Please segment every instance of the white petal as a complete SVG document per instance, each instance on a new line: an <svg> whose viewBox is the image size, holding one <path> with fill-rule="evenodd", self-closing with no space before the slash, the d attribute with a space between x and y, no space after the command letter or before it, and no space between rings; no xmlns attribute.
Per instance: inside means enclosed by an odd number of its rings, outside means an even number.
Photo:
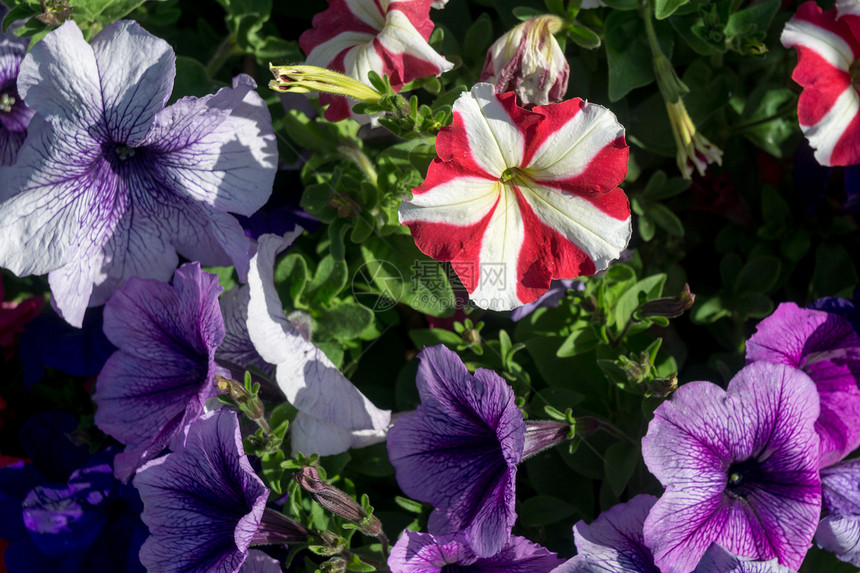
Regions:
<svg viewBox="0 0 860 573"><path fill-rule="evenodd" d="M373 43L371 42L356 47L348 52L344 58L344 73L347 75L365 83L369 85L368 72L373 71L382 76L385 70L384 64L377 52Z"/></svg>
<svg viewBox="0 0 860 573"><path fill-rule="evenodd" d="M846 15L860 16L860 0L836 0L835 5L839 19Z"/></svg>
<svg viewBox="0 0 860 573"><path fill-rule="evenodd" d="M294 457L299 451L305 454L316 453L322 456L338 454L352 448L360 448L386 440L388 428L350 431L311 416L303 412L299 412L290 427L291 443L291 452Z"/></svg>
<svg viewBox="0 0 860 573"><path fill-rule="evenodd" d="M327 67L342 51L358 47L371 45L375 36L367 33L366 32L344 32L314 47L308 55L306 59L306 64L321 67Z"/></svg>
<svg viewBox="0 0 860 573"><path fill-rule="evenodd" d="M478 268L474 270L480 274L477 288L468 296L478 307L494 310L510 310L524 304L517 296L518 277L517 266L520 251L525 235L524 223L517 203L515 191L508 185L501 185L500 201L482 238Z"/></svg>
<svg viewBox="0 0 860 573"><path fill-rule="evenodd" d="M373 0L345 0L345 4L349 10L356 18L377 30L381 30L385 24L384 15Z"/></svg>
<svg viewBox="0 0 860 573"><path fill-rule="evenodd" d="M583 198L539 185L520 188L524 198L532 207L536 215L548 226L555 229L588 255L594 263L597 270L605 269L612 260L617 259L621 251L626 247L631 235L631 219L619 220L609 216Z"/></svg>
<svg viewBox="0 0 860 573"><path fill-rule="evenodd" d="M525 144L523 136L507 112L496 97L493 85L488 83L480 83L473 86L470 92L462 94L454 104L454 112L459 114L464 124L471 154L476 163L486 172L499 178L506 169L519 166L524 152Z"/></svg>
<svg viewBox="0 0 860 573"><path fill-rule="evenodd" d="M273 271L275 256L290 243L280 237L273 235L263 235L259 240L257 254L253 257L248 278L250 297L248 308L248 329L251 340L263 359L277 366L277 383L287 398L297 409L309 415L348 430L384 430L390 421L390 412L378 409L336 368L320 349L303 338L287 320L275 289Z"/></svg>
<svg viewBox="0 0 860 573"><path fill-rule="evenodd" d="M430 189L423 193L415 194L411 200L402 202L399 211L399 218L402 223L419 220L435 223L444 223L463 226L474 224L481 220L495 205L501 185L499 182L475 177L458 177Z"/></svg>
<svg viewBox="0 0 860 573"><path fill-rule="evenodd" d="M848 71L853 61L853 52L850 46L839 36L808 21L793 17L786 25L780 39L783 46L787 48L801 46L807 48L838 69Z"/></svg>
<svg viewBox="0 0 860 573"><path fill-rule="evenodd" d="M860 97L855 89L849 86L836 100L831 108L814 126L801 126L802 131L815 151L814 156L821 165L829 165L833 150L852 120L860 111Z"/></svg>
<svg viewBox="0 0 860 573"><path fill-rule="evenodd" d="M601 106L585 102L579 111L547 139L535 153L527 167L531 176L545 180L569 179L584 171L595 157L603 148L624 135L624 129L611 111Z"/></svg>
<svg viewBox="0 0 860 573"><path fill-rule="evenodd" d="M432 48L414 26L405 14L396 9L389 12L387 16L385 26L377 38L384 47L396 54L407 54L431 63L440 68L440 73L448 71L453 68L453 64L449 62Z"/></svg>

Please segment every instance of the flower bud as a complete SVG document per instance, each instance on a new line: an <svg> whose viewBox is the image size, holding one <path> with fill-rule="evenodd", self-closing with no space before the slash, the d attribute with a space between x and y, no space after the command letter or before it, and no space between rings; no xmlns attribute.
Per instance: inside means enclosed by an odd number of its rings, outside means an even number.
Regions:
<svg viewBox="0 0 860 573"><path fill-rule="evenodd" d="M287 93L299 93L322 92L345 96L369 103L378 103L383 94L362 82L340 73L320 67L304 65L293 65L277 66L270 64L270 70L276 79L269 82L269 88L275 91Z"/></svg>
<svg viewBox="0 0 860 573"><path fill-rule="evenodd" d="M562 100L567 89L569 74L569 65L559 44L553 35L561 30L563 22L558 16L545 15L532 18L518 25L498 39L489 49L480 80L494 84L496 93L514 91L524 105L543 105Z"/></svg>
<svg viewBox="0 0 860 573"><path fill-rule="evenodd" d="M688 114L682 99L672 102L667 99L665 103L670 120L677 149L676 161L684 179L690 179L694 168L703 177L709 163L721 164L723 152L706 138L699 133Z"/></svg>
<svg viewBox="0 0 860 573"><path fill-rule="evenodd" d="M360 532L370 536L378 536L382 531L381 523L375 516L371 515L357 502L345 492L327 483L320 478L316 468L308 466L303 468L301 472L294 474L294 479L326 510L346 520L358 524Z"/></svg>

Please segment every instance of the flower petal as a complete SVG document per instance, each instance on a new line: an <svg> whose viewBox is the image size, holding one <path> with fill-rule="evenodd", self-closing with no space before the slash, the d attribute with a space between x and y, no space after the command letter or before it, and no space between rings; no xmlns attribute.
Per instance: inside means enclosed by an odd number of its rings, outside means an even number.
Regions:
<svg viewBox="0 0 860 573"><path fill-rule="evenodd" d="M91 44L97 64L104 109L104 117L111 140L134 147L144 140L156 113L161 110L172 92L175 73L175 57L172 49L167 42L150 34L134 21L120 20L105 28L93 38Z"/></svg>
<svg viewBox="0 0 860 573"><path fill-rule="evenodd" d="M291 451L293 456L299 452L306 453L313 452L322 456L338 454L350 449L365 447L386 440L388 428L359 430L350 431L300 411L290 426Z"/></svg>

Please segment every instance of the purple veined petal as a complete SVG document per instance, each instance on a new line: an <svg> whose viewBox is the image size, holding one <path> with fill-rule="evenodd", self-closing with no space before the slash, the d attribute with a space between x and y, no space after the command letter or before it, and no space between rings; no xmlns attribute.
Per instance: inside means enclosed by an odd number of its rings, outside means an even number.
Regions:
<svg viewBox="0 0 860 573"><path fill-rule="evenodd" d="M5 35L0 32L0 92L4 100L4 109L0 111L0 166L14 164L19 149L25 140L28 126L35 112L25 104L17 90L17 79L21 62L26 54L29 43L28 39L15 36L10 28Z"/></svg>
<svg viewBox="0 0 860 573"><path fill-rule="evenodd" d="M104 118L110 139L135 148L144 140L157 112L161 110L172 92L175 73L175 55L167 42L150 34L133 21L121 19L106 27L93 38L91 44L100 78Z"/></svg>
<svg viewBox="0 0 860 573"><path fill-rule="evenodd" d="M262 551L257 549L251 549L248 554L247 558L239 570L239 573L282 573L282 569L279 561L271 557Z"/></svg>
<svg viewBox="0 0 860 573"><path fill-rule="evenodd" d="M795 573L790 569L779 564L777 560L759 561L748 560L732 554L717 544L713 544L705 554L693 573Z"/></svg>
<svg viewBox="0 0 860 573"><path fill-rule="evenodd" d="M240 75L234 79L233 88L223 88L213 95L200 98L187 97L158 112L145 145L159 156L154 168L159 182L180 195L192 198L218 210L250 216L266 203L270 195L277 167L277 147L269 113L264 101L253 89L257 86L248 76Z"/></svg>
<svg viewBox="0 0 860 573"><path fill-rule="evenodd" d="M389 428L357 430L350 431L299 411L290 427L291 450L293 455L299 452L314 452L322 456L338 454L349 449L360 448L385 441Z"/></svg>
<svg viewBox="0 0 860 573"><path fill-rule="evenodd" d="M51 123L67 123L66 128L76 128L101 140L107 135L103 115L104 110L98 66L92 49L73 20L68 20L36 44L22 62L18 78L18 90L28 105Z"/></svg>
<svg viewBox="0 0 860 573"><path fill-rule="evenodd" d="M173 285L150 280L132 279L107 302L104 314L104 329L107 337L120 349L110 357L99 375L94 400L98 407L94 420L101 429L127 445L126 452L117 456L117 476L126 481L135 468L159 453L176 433L202 414L206 400L214 394L214 351L225 335L217 297L221 290L217 277L201 271L198 263L185 264L176 271Z"/></svg>
<svg viewBox="0 0 860 573"><path fill-rule="evenodd" d="M830 514L842 516L855 516L860 517L860 459L854 459L837 464L821 470L823 504Z"/></svg>
<svg viewBox="0 0 860 573"><path fill-rule="evenodd" d="M151 534L140 550L141 561L148 569L176 573L215 571L235 572L243 565L255 534L260 526L269 492L254 472L242 448L236 413L228 410L216 410L203 416L191 426L184 444L177 450L144 466L137 474L134 482L144 503L143 520L149 528Z"/></svg>
<svg viewBox="0 0 860 573"><path fill-rule="evenodd" d="M257 253L252 260L248 280L250 295L248 310L248 329L252 342L263 359L277 366L276 376L278 384L290 403L308 415L350 431L361 430L385 430L390 422L390 412L376 408L331 362L320 349L300 335L284 316L283 309L274 286L274 261L277 254L292 241L273 235L262 235L259 240Z"/></svg>
<svg viewBox="0 0 860 573"><path fill-rule="evenodd" d="M845 317L823 311L800 308L793 303L782 303L771 316L759 322L756 333L747 342L747 363L758 360L793 366L806 372L815 383L820 399L821 412L816 424L816 430L821 439L821 466L826 467L839 461L860 445L860 391L857 380L860 375L860 339Z"/></svg>
<svg viewBox="0 0 860 573"><path fill-rule="evenodd" d="M753 559L778 559L781 565L798 568L811 543L820 512L821 494L818 466L818 439L813 427L819 413L816 387L805 373L789 366L756 362L745 367L732 379L726 392L709 382L687 383L658 408L643 441L643 456L648 467L667 489L650 512L644 527L644 537L662 573L688 573L713 542L736 554Z"/></svg>
<svg viewBox="0 0 860 573"><path fill-rule="evenodd" d="M19 150L26 138L26 132L16 132L0 129L0 166L10 165L14 163ZM0 170L0 178L4 177L3 172Z"/></svg>
<svg viewBox="0 0 860 573"><path fill-rule="evenodd" d="M436 507L429 520L429 530L435 534L451 534L462 531L473 552L485 558L497 553L507 541L516 518L514 492L517 463L521 460L525 441L525 422L515 404L512 390L502 378L490 371L480 369L471 376L456 354L442 346L425 348L420 354L417 384L422 403L417 411L400 416L388 434L389 459L395 468L397 481L403 491L412 498L431 503Z"/></svg>
<svg viewBox="0 0 860 573"><path fill-rule="evenodd" d="M618 504L601 513L595 521L589 525L580 520L573 528L577 555L553 571L553 573L659 573L650 550L645 544L643 533L644 522L657 497L642 494L636 496L627 503Z"/></svg>
<svg viewBox="0 0 860 573"><path fill-rule="evenodd" d="M844 517L831 515L822 519L815 534L815 541L819 547L834 554L839 559L860 567L860 516L850 516Z"/></svg>

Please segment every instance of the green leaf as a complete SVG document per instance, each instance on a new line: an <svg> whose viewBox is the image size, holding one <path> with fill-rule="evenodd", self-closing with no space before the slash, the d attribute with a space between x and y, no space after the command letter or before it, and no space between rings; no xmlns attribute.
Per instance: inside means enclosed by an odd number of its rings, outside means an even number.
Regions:
<svg viewBox="0 0 860 573"><path fill-rule="evenodd" d="M725 41L717 43L707 40L693 30L702 28L702 18L697 15L691 15L683 16L675 15L669 22L682 39L699 55L708 56L726 52Z"/></svg>
<svg viewBox="0 0 860 573"><path fill-rule="evenodd" d="M768 153L780 158L792 155L799 136L797 131L793 114L783 114L787 109L792 110L796 107L796 95L791 89L769 85L756 87L747 99L739 125L736 129L754 144Z"/></svg>
<svg viewBox="0 0 860 573"><path fill-rule="evenodd" d="M336 260L330 255L326 255L320 262L316 270L314 277L307 285L303 296L309 306L327 306L332 298L341 292L346 285L348 272L346 263L342 260Z"/></svg>
<svg viewBox="0 0 860 573"><path fill-rule="evenodd" d="M201 268L206 272L214 274L218 276L219 282L224 291L228 291L234 286L238 284L238 278L234 267L219 267L205 266Z"/></svg>
<svg viewBox="0 0 860 573"><path fill-rule="evenodd" d="M665 19L672 15L677 9L686 4L690 0L655 0L654 4L655 12L655 17L659 20Z"/></svg>
<svg viewBox="0 0 860 573"><path fill-rule="evenodd" d="M274 269L274 281L279 297L281 301L289 301L290 308L296 308L307 283L308 279L308 273L307 264L302 255L295 253L291 253L276 262Z"/></svg>
<svg viewBox="0 0 860 573"><path fill-rule="evenodd" d="M642 239L646 242L650 241L656 235L656 225L652 220L641 215L637 220L637 228Z"/></svg>
<svg viewBox="0 0 860 573"><path fill-rule="evenodd" d="M588 49L597 49L601 44L600 35L585 27L573 24L566 27L567 34L572 41L581 47Z"/></svg>
<svg viewBox="0 0 860 573"><path fill-rule="evenodd" d="M538 495L527 499L523 502L518 515L524 526L529 527L534 527L552 524L557 522L576 513L576 508L565 501L556 497L543 495Z"/></svg>
<svg viewBox="0 0 860 573"><path fill-rule="evenodd" d="M202 97L212 92L213 83L207 72L205 66L195 59L183 56L177 56L176 61L176 74L174 88L170 98L170 104L186 96Z"/></svg>
<svg viewBox="0 0 860 573"><path fill-rule="evenodd" d="M815 264L810 285L810 298L819 298L825 296L841 296L850 298L853 287L858 281L858 275L851 256L842 244L829 242L824 242L816 249L815 258Z"/></svg>
<svg viewBox="0 0 860 573"><path fill-rule="evenodd" d="M684 237L684 228L683 224L678 216L663 204L653 202L645 203L644 210L646 215L665 231L674 236L680 237Z"/></svg>
<svg viewBox="0 0 860 573"><path fill-rule="evenodd" d="M372 324L374 317L373 311L362 305L347 301L335 301L330 308L323 311L314 317L315 326L314 331L317 336L322 339L334 339L346 341L356 338L367 328Z"/></svg>
<svg viewBox="0 0 860 573"><path fill-rule="evenodd" d="M615 306L615 325L620 331L626 324L635 310L644 302L655 299L660 297L667 277L664 273L660 273L645 278L639 281L625 292L618 300Z"/></svg>
<svg viewBox="0 0 860 573"><path fill-rule="evenodd" d="M763 32L767 31L771 21L777 12L780 6L780 0L767 0L757 4L752 4L747 8L735 12L729 16L728 21L724 29L724 33L728 40L739 35L748 35L757 32Z"/></svg>
<svg viewBox="0 0 860 573"><path fill-rule="evenodd" d="M448 316L455 310L456 301L444 268L441 264L431 259L419 251L410 235L394 235L383 237L373 235L360 247L365 264L353 278L354 294L360 301L361 286L365 287L365 292L377 293L389 298L393 303L402 302L423 313L433 316Z"/></svg>
<svg viewBox="0 0 860 573"><path fill-rule="evenodd" d="M545 13L542 11L531 7L521 6L516 6L512 11L515 18L521 21L525 21L537 16L543 15Z"/></svg>
<svg viewBox="0 0 860 573"><path fill-rule="evenodd" d="M605 4L614 10L627 11L637 10L641 4L638 0L604 0L604 4Z"/></svg>
<svg viewBox="0 0 860 573"><path fill-rule="evenodd" d="M451 331L440 328L434 328L432 329L414 329L409 331L409 337L419 349L440 344L443 344L453 349L460 345L463 341L461 336Z"/></svg>
<svg viewBox="0 0 860 573"><path fill-rule="evenodd" d="M623 442L619 442L610 446L606 451L604 455L604 466L605 478L616 497L620 497L633 474L639 459L639 448L633 445Z"/></svg>
<svg viewBox="0 0 860 573"><path fill-rule="evenodd" d="M595 334L594 329L591 324L581 321L581 325L572 332L564 341L555 354L559 357L567 357L582 354L594 350L601 342L597 335Z"/></svg>
<svg viewBox="0 0 860 573"><path fill-rule="evenodd" d="M735 311L741 320L749 318L763 318L770 315L774 309L773 303L769 297L764 294L752 292L747 292L740 295L735 302Z"/></svg>
<svg viewBox="0 0 860 573"><path fill-rule="evenodd" d="M614 102L622 98L633 89L648 85L655 80L652 62L652 56L643 22L638 13L634 12L612 11L607 18L604 31L609 74L609 99ZM658 41L664 54L671 59L672 47L672 34L659 22L655 24L658 34Z"/></svg>
<svg viewBox="0 0 860 573"><path fill-rule="evenodd" d="M729 311L725 306L719 296L706 297L698 296L690 313L691 320L696 324L707 324L715 322L725 316L729 315Z"/></svg>
<svg viewBox="0 0 860 573"><path fill-rule="evenodd" d="M483 63L487 51L493 39L493 28L491 19L487 13L483 12L474 22L465 35L463 48L465 59L469 62L475 64L479 64Z"/></svg>
<svg viewBox="0 0 860 573"><path fill-rule="evenodd" d="M690 188L691 181L678 177L668 178L665 172L661 170L657 170L650 178L642 194L643 197L653 201L661 201L678 195Z"/></svg>
<svg viewBox="0 0 860 573"><path fill-rule="evenodd" d="M763 294L771 291L776 284L780 276L781 268L781 262L778 258L770 256L765 256L752 259L747 262L737 275L733 288L735 293L756 293Z"/></svg>

